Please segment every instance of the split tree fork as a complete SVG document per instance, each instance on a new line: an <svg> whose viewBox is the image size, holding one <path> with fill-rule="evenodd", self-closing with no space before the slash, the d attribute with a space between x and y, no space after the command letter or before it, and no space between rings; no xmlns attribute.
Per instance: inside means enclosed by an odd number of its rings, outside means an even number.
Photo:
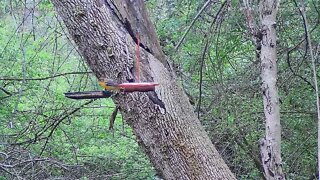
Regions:
<svg viewBox="0 0 320 180"><path fill-rule="evenodd" d="M115 5L110 0L89 0L85 1L79 0L52 0L58 14L64 22L71 36L88 65L97 77L107 77L118 82L126 82L130 79L134 79L132 71L134 64L136 42L132 32L141 32L141 82L156 82L160 84L154 92L142 93L122 93L121 95L112 97L113 101L120 107L123 118L132 128L140 145L149 157L159 175L165 179L236 179L215 148L195 115L186 95L178 84L174 72L170 69L166 60L163 56L152 25L142 0L129 1L131 0L114 1ZM162 107L155 103L152 98L162 103Z"/></svg>

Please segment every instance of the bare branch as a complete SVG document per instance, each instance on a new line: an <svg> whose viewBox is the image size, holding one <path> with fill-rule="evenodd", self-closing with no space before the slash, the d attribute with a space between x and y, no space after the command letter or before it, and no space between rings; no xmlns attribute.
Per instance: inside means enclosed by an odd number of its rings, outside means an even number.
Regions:
<svg viewBox="0 0 320 180"><path fill-rule="evenodd" d="M317 109L318 127L318 172L320 178L320 107L319 94L317 78L317 73L316 69L315 60L313 53L313 46L312 48L310 33L307 20L304 1L302 1L302 6L300 10L301 13L303 17L306 34L307 43L310 54L312 66L313 76L315 90L316 104Z"/></svg>
<svg viewBox="0 0 320 180"><path fill-rule="evenodd" d="M40 81L54 78L62 76L70 75L81 74L90 74L93 72L68 72L66 73L59 74L52 76L45 77L31 78L27 78L23 79L25 78L8 77L0 77L0 80L13 81Z"/></svg>
<svg viewBox="0 0 320 180"><path fill-rule="evenodd" d="M214 1L212 0L208 0L203 6L194 18L188 28L185 32L181 39L179 41L175 48L175 50L176 52L184 40L186 36L194 24L201 14L206 8L208 6Z"/></svg>
<svg viewBox="0 0 320 180"><path fill-rule="evenodd" d="M114 125L115 120L118 113L118 111L120 107L118 106L116 106L112 113L112 114L109 120L109 130L112 130Z"/></svg>

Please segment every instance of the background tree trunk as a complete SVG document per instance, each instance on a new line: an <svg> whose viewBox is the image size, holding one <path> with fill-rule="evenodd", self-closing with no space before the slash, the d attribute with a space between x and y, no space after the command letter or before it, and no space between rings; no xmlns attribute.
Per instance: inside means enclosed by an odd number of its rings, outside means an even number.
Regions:
<svg viewBox="0 0 320 180"><path fill-rule="evenodd" d="M279 1L275 0L262 0L260 6L261 30L262 35L261 44L261 69L262 87L264 110L265 117L266 123L266 133L265 137L261 142L261 149L262 161L264 169L265 176L268 180L275 179L285 179L284 175L282 171L281 148L281 136L280 113L279 99L277 87L277 72L276 49L276 16L279 4Z"/></svg>
<svg viewBox="0 0 320 180"><path fill-rule="evenodd" d="M139 143L150 158L156 169L161 176L166 179L235 179L235 178L218 153L195 115L191 106L181 88L176 81L175 75L170 69L164 65L165 61L156 59L163 55L154 53L146 48L156 42L146 42L152 40L155 36L149 38L142 38L141 51L141 81L157 82L161 85L154 92L142 93L120 94L114 96L113 100L120 108L123 117L133 129ZM58 13L63 20L71 36L91 69L98 78L105 77L122 82L134 79L134 69L135 47L134 37L129 32L129 28L122 21L125 16L119 17L117 7L108 1L92 0L85 1L77 0L52 0L53 3ZM149 22L146 15L141 17L135 17L141 22Z"/></svg>

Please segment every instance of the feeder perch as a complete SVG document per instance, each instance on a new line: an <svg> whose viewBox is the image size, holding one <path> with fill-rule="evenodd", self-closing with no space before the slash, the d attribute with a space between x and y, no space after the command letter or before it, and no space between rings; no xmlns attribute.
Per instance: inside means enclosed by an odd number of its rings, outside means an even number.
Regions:
<svg viewBox="0 0 320 180"><path fill-rule="evenodd" d="M112 92L108 91L85 91L83 92L71 92L65 93L65 97L72 99L94 99L105 98L109 98L112 94Z"/></svg>
<svg viewBox="0 0 320 180"><path fill-rule="evenodd" d="M116 86L119 87L120 91L125 92L144 92L153 91L155 90L155 86L156 86L160 85L157 83L141 82L139 83L123 83Z"/></svg>

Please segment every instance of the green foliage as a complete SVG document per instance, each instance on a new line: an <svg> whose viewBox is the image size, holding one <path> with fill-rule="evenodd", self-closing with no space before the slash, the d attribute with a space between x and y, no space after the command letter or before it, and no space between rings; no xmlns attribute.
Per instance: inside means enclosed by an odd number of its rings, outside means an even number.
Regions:
<svg viewBox="0 0 320 180"><path fill-rule="evenodd" d="M0 128L1 141L5 146L0 150L9 153L11 147L8 143L22 143L18 146L13 146L16 150L23 149L34 157L51 158L49 162L56 162L55 165L42 169L42 166L35 166L27 172L21 171L18 175L28 179L43 179L51 177L61 177L81 179L152 179L155 173L146 156L137 145L132 131L127 125L123 125L121 115L117 116L113 131L109 130L109 118L115 106L111 100L97 100L85 106L74 113L71 112L86 102L68 99L64 96L64 92L73 92L99 89L96 78L89 73L68 75L40 80L29 80L25 81L7 80L0 81L0 86L11 94L8 94L0 90L0 119L1 127L8 127L11 122L14 128ZM33 78L39 78L48 77L69 72L84 72L89 71L71 43L63 36L65 29L54 19L53 7L50 1L42 1L37 7L33 25L29 24L29 18L23 24L21 19L13 20L12 16L5 14L1 17L0 26L0 53L1 61L0 66L1 72L0 77ZM15 177L0 170L0 179L11 179ZM16 156L22 161L29 158L22 153ZM17 15L23 11L23 7L17 5L16 10ZM55 129L52 127L61 121ZM65 164L63 169L59 164ZM8 159L7 163L14 160ZM71 114L62 120L69 113Z"/></svg>
<svg viewBox="0 0 320 180"><path fill-rule="evenodd" d="M164 51L173 62L173 66L184 88L194 100L195 112L200 112L200 119L216 147L238 179L262 179L259 164L259 142L265 132L262 97L260 87L260 66L251 37L247 30L246 22L239 1L231 0L227 8L217 15L222 4L230 1L218 1L206 9L192 27L177 51L175 47L203 5L203 1L192 0L190 1L180 0L160 1L150 0L147 5ZM121 115L117 116L113 131L109 130L109 118L115 105L109 100L97 100L82 107L87 101L77 101L64 98L64 93L99 89L96 78L89 73L65 75L41 80L0 80L0 134L1 142L0 151L6 153L17 151L7 163L18 163L14 159L26 160L30 157L49 158L56 163L46 166L38 162L27 172L19 171L24 167L14 167L28 179L64 178L69 179L154 179L155 172L146 156L138 146L132 131L127 125L123 125ZM283 167L288 179L305 179L312 178L316 169L316 125L315 102L309 56L304 39L304 27L296 5L290 1L284 1L280 6L277 25L278 35L277 45L278 55L278 85L281 102L282 146ZM48 77L68 72L85 72L89 71L75 48L73 43L69 41L64 27L56 20L53 6L49 0L42 0L33 14L22 21L25 11L23 4L12 1L0 1L0 77L33 78ZM319 3L315 1L307 1L308 21L312 30L311 37L314 47L319 46ZM198 108L199 96L200 70L202 73L201 106ZM13 176L0 170L0 179L13 179ZM255 21L259 19L257 4L252 4ZM207 41L209 45L203 60L203 53ZM201 71L201 61L205 62ZM216 22L210 26L216 17ZM13 128L8 128L12 122ZM80 107L78 111L70 113Z"/></svg>
<svg viewBox="0 0 320 180"><path fill-rule="evenodd" d="M160 40L166 53L171 57L183 85L188 93L192 95L195 100L195 110L198 110L200 72L202 56L206 41L211 35L210 45L204 60L202 94L202 102L200 110L202 124L206 127L207 131L221 154L231 169L239 179L261 179L261 173L254 162L254 158L260 158L259 151L259 140L264 136L264 117L259 75L260 71L259 60L256 59L255 48L248 32L247 26L242 8L238 1L231 1L229 9L220 24L219 21L210 29L213 19L208 17L215 17L223 1L217 3L202 14L193 26L177 52L173 49L204 2L174 1L175 6L169 3L163 3L150 2L150 7ZM299 44L305 35L301 16L295 4L290 1L284 1L280 6L277 25L278 35L278 68L279 74L278 85L281 102L281 117L283 138L282 142L283 166L288 179L306 179L312 177L316 169L316 123L314 89L310 86L312 79L309 54L305 53L306 43ZM311 34L314 47L319 44L319 30L318 26L319 14L317 10L319 3L311 1L306 4L308 21L312 30ZM258 4L252 3L251 5L255 20L259 21ZM290 57L287 56L287 51L296 46L290 53ZM160 18L160 14L164 16Z"/></svg>

